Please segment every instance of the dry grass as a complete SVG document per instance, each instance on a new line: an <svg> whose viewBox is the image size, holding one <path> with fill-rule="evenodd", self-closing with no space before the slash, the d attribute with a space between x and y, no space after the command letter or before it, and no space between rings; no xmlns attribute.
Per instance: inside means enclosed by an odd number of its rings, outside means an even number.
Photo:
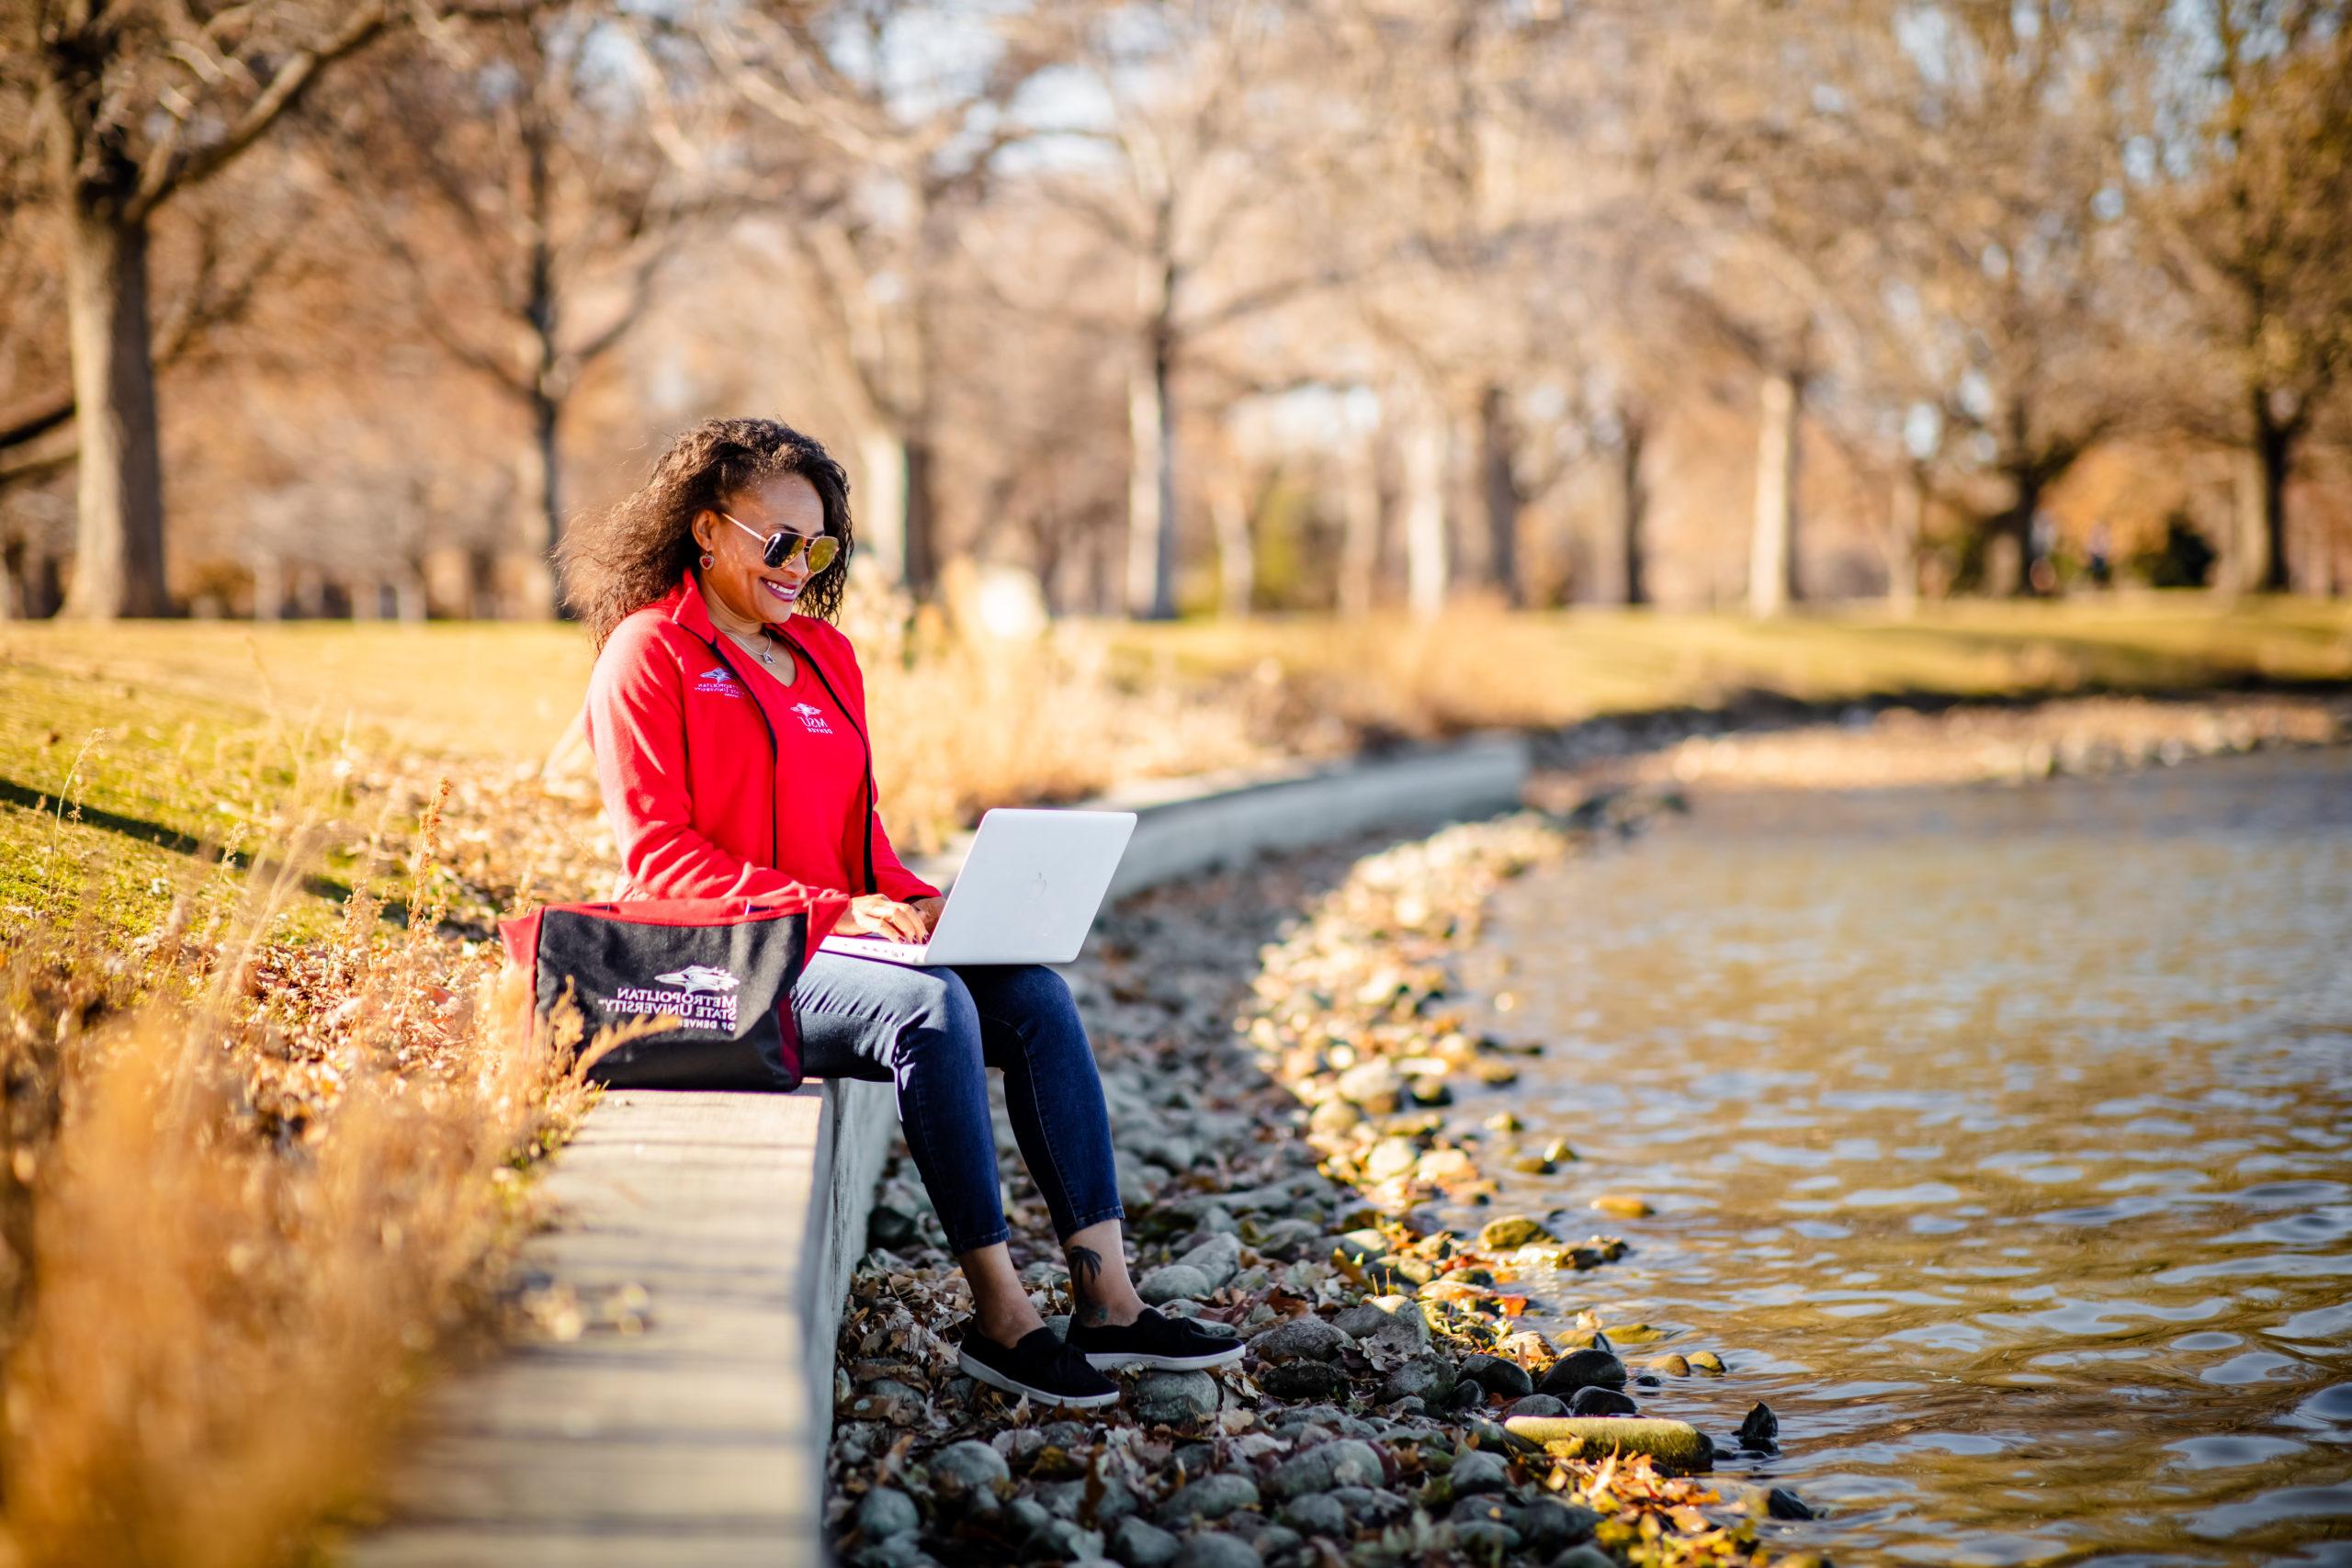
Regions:
<svg viewBox="0 0 2352 1568"><path fill-rule="evenodd" d="M250 1564L300 1560L334 1512L362 1497L404 1398L491 1287L526 1186L518 1176L582 1108L570 1043L531 1043L497 991L487 921L537 897L575 897L602 884L612 860L591 790L540 767L576 710L590 658L575 627L133 626L112 629L0 626L0 1563ZM1767 626L1707 616L1462 614L1437 623L1066 626L1037 645L966 643L879 606L851 626L865 662L883 801L902 845L923 850L991 803L1077 798L1124 777L1193 773L1494 724L1544 727L1623 709L1720 705L1756 689L1824 701L1892 691L1965 695L2352 678L2352 608L2173 599L2098 605L1966 607L1908 623L1843 615Z"/></svg>
<svg viewBox="0 0 2352 1568"><path fill-rule="evenodd" d="M262 937L300 884L300 843L231 919L199 929L200 888L184 888L163 927L130 946L98 919L40 926L12 945L0 976L0 1071L6 1117L0 1211L0 1562L26 1564L265 1564L301 1556L325 1512L358 1498L430 1354L480 1306L525 1195L520 1173L584 1108L570 1041L531 1038L519 986L436 932L436 810L425 811L410 871L411 929L387 932L363 893L328 940L294 946Z"/></svg>

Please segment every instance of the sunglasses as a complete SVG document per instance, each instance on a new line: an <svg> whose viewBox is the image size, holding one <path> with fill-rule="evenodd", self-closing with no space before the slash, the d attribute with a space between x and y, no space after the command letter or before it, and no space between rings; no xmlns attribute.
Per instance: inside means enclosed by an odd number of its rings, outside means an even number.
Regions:
<svg viewBox="0 0 2352 1568"><path fill-rule="evenodd" d="M771 535L764 536L721 510L718 514L753 537L763 539L763 562L770 570L780 570L796 554L802 555L811 574L822 571L836 559L840 552L840 540L830 535L806 535L780 530Z"/></svg>

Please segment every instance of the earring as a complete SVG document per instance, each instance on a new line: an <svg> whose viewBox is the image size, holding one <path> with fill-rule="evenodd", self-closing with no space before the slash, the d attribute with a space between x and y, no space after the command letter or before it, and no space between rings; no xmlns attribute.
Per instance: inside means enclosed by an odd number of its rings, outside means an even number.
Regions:
<svg viewBox="0 0 2352 1568"><path fill-rule="evenodd" d="M700 558L700 565L706 570L709 570L715 565L715 558L710 552L704 552Z"/></svg>

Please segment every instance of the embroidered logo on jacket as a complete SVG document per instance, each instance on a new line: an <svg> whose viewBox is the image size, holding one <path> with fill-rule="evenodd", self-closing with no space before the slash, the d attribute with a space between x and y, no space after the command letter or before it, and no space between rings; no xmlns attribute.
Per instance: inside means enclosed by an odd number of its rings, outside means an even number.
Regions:
<svg viewBox="0 0 2352 1568"><path fill-rule="evenodd" d="M720 666L708 669L701 674L695 688L697 693L718 694L739 698L745 694L742 687L728 668Z"/></svg>
<svg viewBox="0 0 2352 1568"><path fill-rule="evenodd" d="M806 702L794 705L791 710L800 717L808 733L832 735L821 708Z"/></svg>
<svg viewBox="0 0 2352 1568"><path fill-rule="evenodd" d="M730 992L738 988L740 982L731 973L722 968L695 964L680 971L659 975L656 979L661 985L680 987L690 992Z"/></svg>

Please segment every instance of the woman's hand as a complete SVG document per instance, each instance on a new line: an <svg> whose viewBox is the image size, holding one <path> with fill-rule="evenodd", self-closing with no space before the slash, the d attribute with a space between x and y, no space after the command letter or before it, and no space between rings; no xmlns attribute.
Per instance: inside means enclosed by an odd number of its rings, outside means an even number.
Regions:
<svg viewBox="0 0 2352 1568"><path fill-rule="evenodd" d="M886 895L874 894L853 897L849 907L837 920L833 930L836 934L877 935L899 941L917 942L924 940L936 918L935 913L928 919L914 906L898 901Z"/></svg>
<svg viewBox="0 0 2352 1568"><path fill-rule="evenodd" d="M910 906L922 917L926 937L934 932L945 900L943 896L933 896L911 900Z"/></svg>

